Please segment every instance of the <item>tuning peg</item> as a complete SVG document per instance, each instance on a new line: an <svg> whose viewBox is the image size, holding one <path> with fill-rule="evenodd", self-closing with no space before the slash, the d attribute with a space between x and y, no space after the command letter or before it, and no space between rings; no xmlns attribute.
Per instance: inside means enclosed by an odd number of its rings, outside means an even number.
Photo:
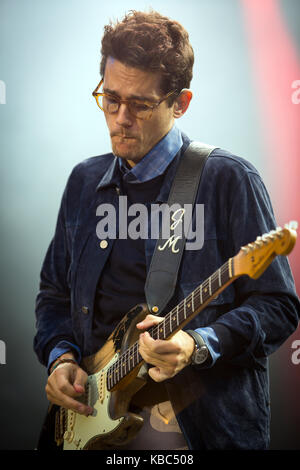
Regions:
<svg viewBox="0 0 300 470"><path fill-rule="evenodd" d="M285 228L292 229L290 230L294 230L296 231L298 227L298 222L296 221L291 221L287 224L285 224Z"/></svg>
<svg viewBox="0 0 300 470"><path fill-rule="evenodd" d="M278 238L281 239L285 236L284 235L282 231L283 230L282 227L277 227L276 229L276 233Z"/></svg>

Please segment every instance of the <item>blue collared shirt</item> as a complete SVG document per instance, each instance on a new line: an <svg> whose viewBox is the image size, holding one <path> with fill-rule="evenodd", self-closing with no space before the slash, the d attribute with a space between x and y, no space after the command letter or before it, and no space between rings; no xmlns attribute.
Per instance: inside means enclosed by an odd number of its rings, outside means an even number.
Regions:
<svg viewBox="0 0 300 470"><path fill-rule="evenodd" d="M121 170L124 175L124 180L134 184L143 183L163 174L166 169L181 148L183 143L181 133L178 128L174 125L170 131L133 167L129 169L122 158L118 157L119 165Z"/></svg>

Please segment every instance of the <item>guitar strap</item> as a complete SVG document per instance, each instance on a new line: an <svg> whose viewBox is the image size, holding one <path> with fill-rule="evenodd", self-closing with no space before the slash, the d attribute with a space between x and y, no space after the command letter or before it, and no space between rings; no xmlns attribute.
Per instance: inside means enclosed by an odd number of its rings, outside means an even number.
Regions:
<svg viewBox="0 0 300 470"><path fill-rule="evenodd" d="M187 227L191 228L192 216L192 209L187 215L183 205L188 205L193 209L203 169L206 162L210 154L217 147L198 142L191 142L180 161L173 181L168 200L167 206L169 210L175 204L175 212L168 210L170 217L168 220L170 229L169 237L163 238L164 234L161 226L160 232L151 261L145 284L145 293L147 305L150 312L159 315L167 305L169 301L174 293L180 264L185 247L186 237L188 233ZM176 232L177 226L181 231L181 237L177 237L178 231ZM164 216L162 225L165 227ZM174 231L172 235L172 227ZM188 214L190 217L188 221Z"/></svg>

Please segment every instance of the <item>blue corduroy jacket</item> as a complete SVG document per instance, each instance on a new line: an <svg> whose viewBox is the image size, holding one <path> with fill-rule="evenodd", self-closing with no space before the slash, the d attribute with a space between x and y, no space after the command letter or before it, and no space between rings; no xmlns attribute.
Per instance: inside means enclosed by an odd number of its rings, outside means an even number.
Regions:
<svg viewBox="0 0 300 470"><path fill-rule="evenodd" d="M212 368L188 366L166 384L180 426L190 449L267 449L269 444L270 403L268 377L268 358L297 328L300 306L287 258L277 257L258 280L244 276L240 277L207 306L186 328L193 329L209 326L213 328L219 340L221 356ZM96 231L98 220L96 209L101 204L113 204L118 212L119 165L116 158L110 154L89 158L76 166L69 177L62 199L55 234L47 252L41 271L41 282L36 304L37 332L34 341L34 348L41 362L47 366L50 351L62 340L76 345L80 358L93 353L91 346L94 301L98 279L109 256L114 241L109 239L106 248L101 247ZM204 204L204 243L201 249L184 251L175 293L168 307L172 308L244 246L259 236L277 227L267 191L257 170L247 161L221 149L215 149L206 163L196 198L196 204ZM190 140L183 134L183 146L167 169L165 177L155 202L166 204L175 170ZM156 240L146 239L145 244L146 267L149 268Z"/></svg>

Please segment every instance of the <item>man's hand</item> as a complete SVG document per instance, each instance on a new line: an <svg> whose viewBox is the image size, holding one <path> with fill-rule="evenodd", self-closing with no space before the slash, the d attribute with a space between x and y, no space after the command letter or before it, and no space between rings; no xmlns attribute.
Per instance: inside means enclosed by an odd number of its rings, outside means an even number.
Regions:
<svg viewBox="0 0 300 470"><path fill-rule="evenodd" d="M85 390L85 385L87 381L87 375L85 371L79 367L79 365L71 363L64 363L58 365L49 377L45 388L48 400L52 403L56 404L65 408L70 409L80 414L89 415L93 412L92 408L83 404L76 400L76 398L84 394ZM70 352L61 356L60 358L74 358Z"/></svg>
<svg viewBox="0 0 300 470"><path fill-rule="evenodd" d="M194 350L194 340L190 335L181 330L168 340L154 340L148 332L141 333L139 340L139 351L145 362L154 366L148 372L153 381L160 382L174 376L190 363L192 354ZM144 330L163 321L163 318L148 314L144 320L136 325L138 329Z"/></svg>

